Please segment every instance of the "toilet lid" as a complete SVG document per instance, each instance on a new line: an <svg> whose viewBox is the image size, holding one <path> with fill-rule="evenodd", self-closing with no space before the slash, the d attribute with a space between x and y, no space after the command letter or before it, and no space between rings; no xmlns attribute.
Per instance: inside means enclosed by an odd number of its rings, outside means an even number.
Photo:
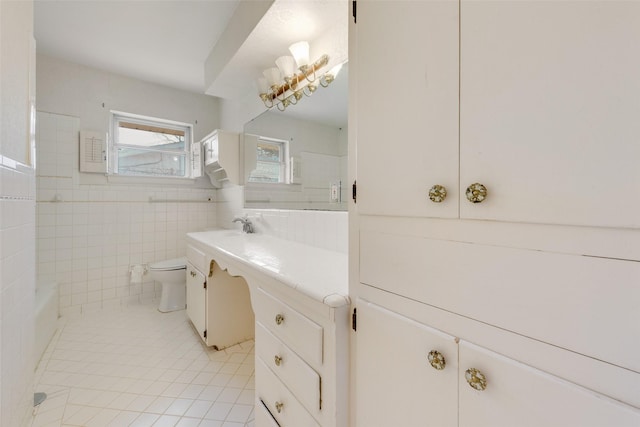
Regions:
<svg viewBox="0 0 640 427"><path fill-rule="evenodd" d="M163 271L174 270L186 269L186 263L187 261L185 256L180 258L176 258L162 261L150 264L149 267L150 270L159 270Z"/></svg>

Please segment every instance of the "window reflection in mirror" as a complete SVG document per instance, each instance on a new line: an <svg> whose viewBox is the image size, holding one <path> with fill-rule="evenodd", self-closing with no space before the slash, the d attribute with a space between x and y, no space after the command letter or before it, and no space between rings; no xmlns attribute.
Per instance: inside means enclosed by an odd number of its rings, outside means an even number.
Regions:
<svg viewBox="0 0 640 427"><path fill-rule="evenodd" d="M303 98L297 105L289 106L286 111L268 110L245 125L244 132L245 208L309 209L316 210L347 210L347 92L348 68L346 64L328 88L320 88L310 97ZM277 142L283 143L281 147L270 145Z"/></svg>
<svg viewBox="0 0 640 427"><path fill-rule="evenodd" d="M256 159L256 164L255 168L249 175L248 181L256 183L288 183L288 178L289 163L288 156L288 141L257 136Z"/></svg>

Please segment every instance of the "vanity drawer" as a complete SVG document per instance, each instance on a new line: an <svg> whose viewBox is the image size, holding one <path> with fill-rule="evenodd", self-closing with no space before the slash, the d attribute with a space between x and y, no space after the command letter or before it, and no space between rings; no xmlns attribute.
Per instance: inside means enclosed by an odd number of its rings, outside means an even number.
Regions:
<svg viewBox="0 0 640 427"><path fill-rule="evenodd" d="M256 374L256 389L257 399L262 401L268 410L275 419L280 427L320 427L319 425L304 407L284 385L278 379L270 370L260 358L256 358L255 372Z"/></svg>
<svg viewBox="0 0 640 427"><path fill-rule="evenodd" d="M293 393L298 399L309 411L313 413L321 409L321 396L320 392L321 382L320 375L315 371L288 347L281 341L266 329L260 322L256 322L255 338L256 342L256 354L280 379Z"/></svg>
<svg viewBox="0 0 640 427"><path fill-rule="evenodd" d="M256 293L257 303L254 307L257 322L258 320L270 331L306 360L312 363L322 364L323 358L323 328L305 316L278 299L269 294L259 287Z"/></svg>
<svg viewBox="0 0 640 427"><path fill-rule="evenodd" d="M255 410L255 425L259 427L280 427L270 413L266 406L264 402L258 399L256 403Z"/></svg>
<svg viewBox="0 0 640 427"><path fill-rule="evenodd" d="M206 275L209 273L209 269L207 267L206 257L204 253L192 246L187 245L186 254L187 258L192 265L201 272Z"/></svg>

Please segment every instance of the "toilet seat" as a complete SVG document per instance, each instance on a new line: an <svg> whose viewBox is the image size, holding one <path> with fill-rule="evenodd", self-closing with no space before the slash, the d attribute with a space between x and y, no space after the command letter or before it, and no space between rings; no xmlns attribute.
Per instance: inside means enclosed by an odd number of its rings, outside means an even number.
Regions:
<svg viewBox="0 0 640 427"><path fill-rule="evenodd" d="M162 261L150 264L149 267L150 270L161 271L166 271L179 270L186 269L186 264L187 262L186 257L179 257L181 258L176 258Z"/></svg>

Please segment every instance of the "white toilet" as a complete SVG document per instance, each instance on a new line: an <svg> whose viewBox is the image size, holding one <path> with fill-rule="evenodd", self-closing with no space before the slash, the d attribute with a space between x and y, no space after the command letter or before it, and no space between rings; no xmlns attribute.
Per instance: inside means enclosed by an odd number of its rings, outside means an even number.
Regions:
<svg viewBox="0 0 640 427"><path fill-rule="evenodd" d="M157 262L149 265L149 271L151 276L154 280L162 283L161 297L158 309L161 312L168 312L185 309L186 305L186 264L188 260L184 257Z"/></svg>

